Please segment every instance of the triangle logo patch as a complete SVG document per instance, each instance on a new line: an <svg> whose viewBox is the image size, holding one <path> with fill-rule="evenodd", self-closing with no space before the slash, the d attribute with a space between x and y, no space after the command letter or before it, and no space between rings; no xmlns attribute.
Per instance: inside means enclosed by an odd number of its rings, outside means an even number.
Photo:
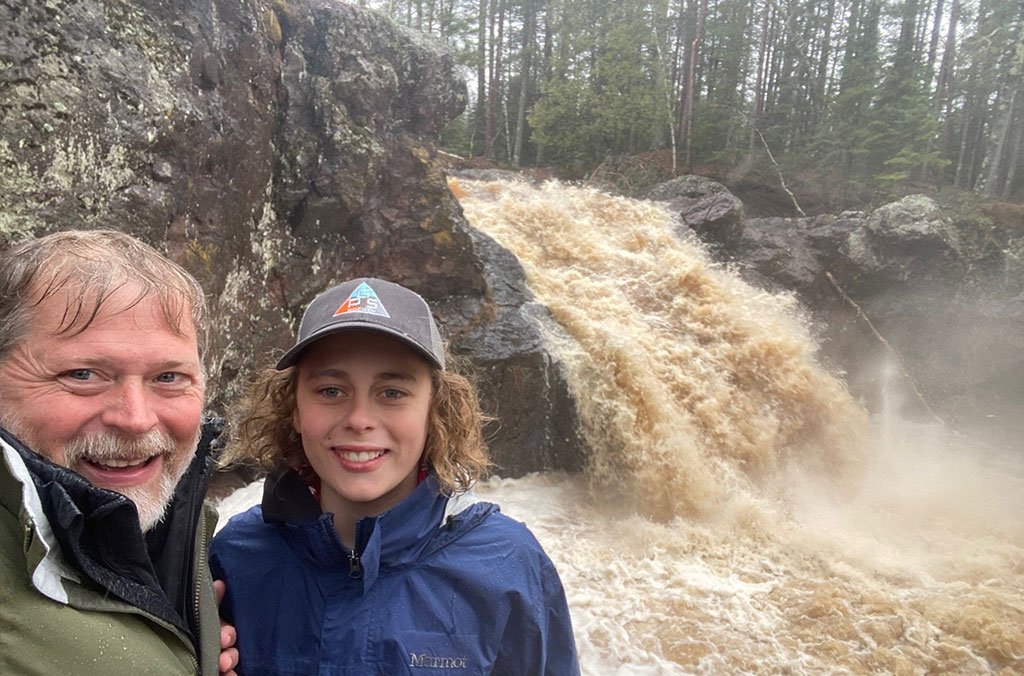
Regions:
<svg viewBox="0 0 1024 676"><path fill-rule="evenodd" d="M356 312L381 316L390 318L390 316L374 290L364 281L351 293L347 299L338 309L333 316L337 316L352 312Z"/></svg>

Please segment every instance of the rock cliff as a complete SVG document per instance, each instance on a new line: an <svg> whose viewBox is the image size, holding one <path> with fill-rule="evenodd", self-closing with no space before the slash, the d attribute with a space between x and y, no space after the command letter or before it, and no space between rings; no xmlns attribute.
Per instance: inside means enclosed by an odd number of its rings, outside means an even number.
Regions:
<svg viewBox="0 0 1024 676"><path fill-rule="evenodd" d="M303 308L317 292L343 279L361 275L385 277L416 289L432 303L456 353L466 355L481 371L480 386L489 411L499 418L490 443L502 475L549 468L578 469L584 452L570 428L575 415L556 361L543 348L521 273L493 242L469 228L436 160L434 143L444 125L463 110L467 94L452 59L424 36L403 29L376 13L329 0L56 0L44 3L0 0L0 238L9 241L58 229L108 227L127 231L155 245L194 273L209 293L215 323L210 345L211 408L220 411L236 396L248 374L290 343ZM545 401L544 415L528 415L522 401ZM485 272L485 260L503 258L503 265Z"/></svg>

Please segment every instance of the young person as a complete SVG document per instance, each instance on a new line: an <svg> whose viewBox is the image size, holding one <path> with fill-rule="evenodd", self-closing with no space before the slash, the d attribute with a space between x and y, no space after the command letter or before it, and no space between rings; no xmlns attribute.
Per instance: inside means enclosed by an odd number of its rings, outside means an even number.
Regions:
<svg viewBox="0 0 1024 676"><path fill-rule="evenodd" d="M329 289L313 300L301 320L297 342L275 366L259 375L246 402L247 411L227 458L253 458L269 469L262 504L236 517L213 539L212 564L215 576L228 582L221 610L238 629L239 675L252 676L287 674L492 674L496 676L565 676L579 673L566 598L554 566L526 526L500 514L497 505L476 501L469 489L488 467L476 394L471 384L447 365L450 360L425 300L406 288L379 279L356 279Z"/></svg>

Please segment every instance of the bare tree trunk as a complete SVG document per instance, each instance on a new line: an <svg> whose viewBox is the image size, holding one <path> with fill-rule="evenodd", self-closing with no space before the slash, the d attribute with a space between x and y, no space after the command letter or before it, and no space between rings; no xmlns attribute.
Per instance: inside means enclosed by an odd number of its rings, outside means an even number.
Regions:
<svg viewBox="0 0 1024 676"><path fill-rule="evenodd" d="M835 12L835 0L830 0L825 20L824 33L822 37L821 50L818 61L813 118L813 125L817 125L823 117L827 106L827 84L828 64L831 57L831 33Z"/></svg>
<svg viewBox="0 0 1024 676"><path fill-rule="evenodd" d="M499 0L498 6L495 66L495 109L497 112L499 104L502 110L506 127L506 147L508 143L507 128L508 123L507 110L507 101L505 96L503 96L503 71L504 65L503 60L504 42L503 38L504 32L505 0ZM495 131L497 128L497 120L495 120ZM506 160L510 153L506 152Z"/></svg>
<svg viewBox="0 0 1024 676"><path fill-rule="evenodd" d="M852 73L855 60L862 57L858 52L858 35L862 29L861 0L852 0L847 23L847 32L843 58L843 68L840 80L839 90L840 94L846 93L857 86ZM841 147L840 171L844 178L849 177L853 169L854 157L849 143L844 141ZM856 122L856 108L851 118Z"/></svg>
<svg viewBox="0 0 1024 676"><path fill-rule="evenodd" d="M502 97L503 123L504 121L505 132L504 136L505 142L506 158L511 158L513 153L512 146L512 134L509 128L509 122L510 118L508 110L508 101L507 97Z"/></svg>
<svg viewBox="0 0 1024 676"><path fill-rule="evenodd" d="M987 163L987 174L983 194L990 197L999 197L1004 189L1003 177L1004 173L1003 168L1006 160L1006 156L1012 137L1012 128L1011 123L1015 116L1017 102L1019 98L1020 88L1016 87L1012 93L995 140L995 148Z"/></svg>
<svg viewBox="0 0 1024 676"><path fill-rule="evenodd" d="M1001 194L1001 199L1009 201L1014 198L1014 185L1016 180L1017 170L1021 163L1024 156L1024 134L1021 130L1024 125L1024 112L1019 117L1019 122L1013 126L1017 138L1015 148L1010 159L1006 180L1004 185L1004 189Z"/></svg>
<svg viewBox="0 0 1024 676"><path fill-rule="evenodd" d="M847 23L846 38L846 42L844 52L844 65L840 87L840 93L844 92L847 88L854 85L848 81L853 61L858 57L856 45L858 41L857 37L861 28L860 24L861 16L860 17L861 4L860 0L852 0L849 11L849 18Z"/></svg>
<svg viewBox="0 0 1024 676"><path fill-rule="evenodd" d="M771 15L764 89L765 93L764 100L764 113L773 108L778 101L782 69L780 64L784 50L780 48L780 44L783 40L778 37L780 33L785 37L785 30L778 28L782 22L777 8L773 6Z"/></svg>
<svg viewBox="0 0 1024 676"><path fill-rule="evenodd" d="M686 173L692 173L692 158L691 154L692 138L692 119L696 82L696 65L700 44L703 38L705 27L705 19L707 7L707 0L701 0L698 10L696 33L690 47L686 80L686 90L683 117L683 140L685 152L685 169Z"/></svg>
<svg viewBox="0 0 1024 676"><path fill-rule="evenodd" d="M921 4L924 9L918 9L915 21L916 30L914 44L914 49L915 53L921 55L925 54L925 38L928 33L928 23L931 18L931 6L930 2L926 1Z"/></svg>
<svg viewBox="0 0 1024 676"><path fill-rule="evenodd" d="M678 116L681 111L681 105L675 105L678 101L680 72L679 63L680 53L682 46L685 42L684 33L684 21L683 0L680 0L680 6L676 21L673 49L671 60L671 91L674 103L673 109L676 116L675 122L678 127Z"/></svg>
<svg viewBox="0 0 1024 676"><path fill-rule="evenodd" d="M940 110L944 110L941 135L940 158L949 159L949 144L952 122L952 97L948 94L953 90L956 59L956 33L959 19L960 5L960 0L952 0L950 12L950 20L933 103L933 112L937 115ZM939 175L940 180L946 174L943 166Z"/></svg>
<svg viewBox="0 0 1024 676"><path fill-rule="evenodd" d="M477 100L474 118L474 132L471 138L471 156L475 156L477 152L473 151L474 142L481 131L481 127L485 127L487 99L487 14L488 0L480 0L477 33L478 42L477 47ZM485 130L484 140L485 149L487 135Z"/></svg>
<svg viewBox="0 0 1024 676"><path fill-rule="evenodd" d="M673 116L672 103L673 98L666 75L667 68L664 57L667 45L667 31L665 27L667 23L668 3L664 2L652 3L652 34L655 52L654 68L656 85L661 89L665 103L672 156L672 174L675 175L677 166L675 127ZM655 119L656 128L652 130L652 150L660 148L664 138L664 120Z"/></svg>
<svg viewBox="0 0 1024 676"><path fill-rule="evenodd" d="M686 109L686 97L689 90L689 83L687 79L691 69L690 63L692 52L690 45L694 38L697 22L697 5L700 0L680 0L680 16L679 27L683 53L682 72L679 77L680 81L678 107L678 135L681 139L684 137L685 123L684 117Z"/></svg>
<svg viewBox="0 0 1024 676"><path fill-rule="evenodd" d="M970 127L970 119L968 116L968 105L970 100L968 99L964 109L964 120L962 125L961 136L955 168L953 176L953 185L957 187L963 187L966 183L964 178L965 168L965 159L967 151L968 140L968 134Z"/></svg>
<svg viewBox="0 0 1024 676"><path fill-rule="evenodd" d="M1010 135L1010 139L1001 139L1000 158L1006 167L1001 189L998 194L1002 199L1009 199L1013 191L1018 166L1021 162L1021 149L1024 145L1024 94L1024 4L1018 4L1018 25L1015 42L1012 46L1015 57L1010 62L1010 69L1015 75L1013 85L1013 93L1005 121L1004 132Z"/></svg>
<svg viewBox="0 0 1024 676"><path fill-rule="evenodd" d="M934 68L937 51L937 46L939 39L941 27L942 14L944 6L944 0L936 0L935 16L930 39L925 75L926 86L930 83L934 75Z"/></svg>
<svg viewBox="0 0 1024 676"><path fill-rule="evenodd" d="M764 6L761 36L758 57L753 118L750 126L748 146L748 157L745 166L752 163L755 147L755 135L762 116L764 112L765 84L765 79L767 64L767 55L770 20L770 3L766 1Z"/></svg>
<svg viewBox="0 0 1024 676"><path fill-rule="evenodd" d="M538 88L542 91L552 79L553 33L553 26L555 19L552 0L545 0L544 9L544 36L543 57L540 71L542 76ZM542 143L536 143L536 151L535 166L542 166L544 159L544 147Z"/></svg>
<svg viewBox="0 0 1024 676"><path fill-rule="evenodd" d="M518 168L520 164L526 116L527 100L529 95L531 79L531 66L536 16L536 10L533 0L528 0L524 4L525 18L523 34L522 55L522 63L520 77L520 88L516 124L514 148L512 158L512 166Z"/></svg>
<svg viewBox="0 0 1024 676"><path fill-rule="evenodd" d="M965 114L965 123L957 169L956 180L956 185L965 189L977 189L978 173L977 151L984 143L984 132L987 122L987 111L985 102L981 96L973 95L968 98L964 108Z"/></svg>
<svg viewBox="0 0 1024 676"><path fill-rule="evenodd" d="M488 104L486 130L485 151L486 157L494 159L493 149L497 128L498 101L501 60L501 28L497 27L497 35L495 35L496 27L503 13L502 0L491 0L490 9L488 52L489 69Z"/></svg>

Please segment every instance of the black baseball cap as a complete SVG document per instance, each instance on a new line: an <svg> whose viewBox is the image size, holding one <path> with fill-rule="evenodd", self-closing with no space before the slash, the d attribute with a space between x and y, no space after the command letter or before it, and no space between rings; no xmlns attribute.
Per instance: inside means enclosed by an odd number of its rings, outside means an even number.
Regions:
<svg viewBox="0 0 1024 676"><path fill-rule="evenodd" d="M365 330L381 332L399 339L421 354L431 363L441 369L445 368L444 347L430 308L424 299L416 293L398 284L375 278L359 278L342 283L318 295L307 308L300 322L297 343L277 362L276 369L281 370L295 365L303 350L318 339L337 332L352 330Z"/></svg>

